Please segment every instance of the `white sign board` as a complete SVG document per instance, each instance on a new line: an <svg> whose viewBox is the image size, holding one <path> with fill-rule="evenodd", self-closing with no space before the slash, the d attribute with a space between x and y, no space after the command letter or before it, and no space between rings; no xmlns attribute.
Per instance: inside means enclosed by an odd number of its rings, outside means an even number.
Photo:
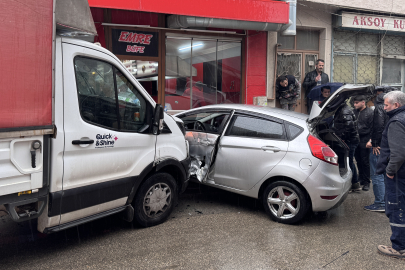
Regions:
<svg viewBox="0 0 405 270"><path fill-rule="evenodd" d="M357 28L375 30L389 31L400 32L405 32L405 20L404 18L384 16L380 16L361 14L342 12L342 27L351 28Z"/></svg>

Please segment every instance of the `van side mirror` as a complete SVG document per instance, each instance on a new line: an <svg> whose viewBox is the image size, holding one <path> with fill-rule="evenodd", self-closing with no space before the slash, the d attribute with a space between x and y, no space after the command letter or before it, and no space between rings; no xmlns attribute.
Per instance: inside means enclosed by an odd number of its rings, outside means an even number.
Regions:
<svg viewBox="0 0 405 270"><path fill-rule="evenodd" d="M155 108L153 119L153 125L152 123L153 129L153 134L155 135L159 135L160 133L163 128L164 110L162 106L163 105L157 104Z"/></svg>

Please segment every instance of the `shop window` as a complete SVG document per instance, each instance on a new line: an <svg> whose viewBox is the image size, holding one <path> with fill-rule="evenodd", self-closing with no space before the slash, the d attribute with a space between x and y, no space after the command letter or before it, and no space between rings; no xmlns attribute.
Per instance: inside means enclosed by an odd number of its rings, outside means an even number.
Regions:
<svg viewBox="0 0 405 270"><path fill-rule="evenodd" d="M396 87L399 89L403 89L404 81L405 60L384 58L383 61L382 80L382 84L389 85Z"/></svg>
<svg viewBox="0 0 405 270"><path fill-rule="evenodd" d="M319 51L319 38L320 32L311 30L297 30L296 36L283 36L279 31L277 34L277 43L282 45L277 49L282 50L296 50Z"/></svg>
<svg viewBox="0 0 405 270"><path fill-rule="evenodd" d="M284 36L279 32L277 32L277 43L280 44L281 44L279 48L281 50L285 49L290 50L294 50L295 48L295 36Z"/></svg>
<svg viewBox="0 0 405 270"><path fill-rule="evenodd" d="M358 34L358 36L357 41L358 39L357 51L358 53L377 54L379 53L379 36L374 34L367 34L361 33L363 34Z"/></svg>
<svg viewBox="0 0 405 270"><path fill-rule="evenodd" d="M391 55L405 55L405 38L401 36L394 36L386 35L384 38L384 54Z"/></svg>
<svg viewBox="0 0 405 270"><path fill-rule="evenodd" d="M354 56L352 55L342 55L336 54L334 55L333 64L333 68L334 76L333 78L335 82L348 83L354 83Z"/></svg>
<svg viewBox="0 0 405 270"><path fill-rule="evenodd" d="M361 84L378 84L379 80L379 61L380 39L378 34L359 33L344 31L334 31L333 48L334 48L333 69L333 81L335 82Z"/></svg>
<svg viewBox="0 0 405 270"><path fill-rule="evenodd" d="M357 75L356 82L359 84L378 84L378 56L368 55L358 55L357 60Z"/></svg>
<svg viewBox="0 0 405 270"><path fill-rule="evenodd" d="M212 39L167 37L166 42L166 72L165 105L168 110L185 110L198 107L215 104L230 103L240 103L241 81L241 42L231 42Z"/></svg>
<svg viewBox="0 0 405 270"><path fill-rule="evenodd" d="M318 51L319 49L319 31L298 30L297 29L296 38L296 49L299 50L305 50Z"/></svg>
<svg viewBox="0 0 405 270"><path fill-rule="evenodd" d="M333 42L333 48L335 52L339 51L344 52L355 52L356 44L355 42L356 38L356 34L353 32L335 31L333 34L334 37Z"/></svg>

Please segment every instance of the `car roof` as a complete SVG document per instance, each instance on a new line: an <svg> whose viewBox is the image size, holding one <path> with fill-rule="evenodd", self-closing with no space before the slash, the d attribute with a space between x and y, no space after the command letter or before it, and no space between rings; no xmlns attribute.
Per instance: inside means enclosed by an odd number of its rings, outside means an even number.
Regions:
<svg viewBox="0 0 405 270"><path fill-rule="evenodd" d="M191 112L196 111L208 109L223 109L234 110L245 111L264 114L279 118L285 120L294 122L295 121L305 121L308 119L308 115L292 111L276 108L264 106L260 106L240 104L220 104L216 105L210 105L189 110L180 113L175 115L187 113L187 114Z"/></svg>

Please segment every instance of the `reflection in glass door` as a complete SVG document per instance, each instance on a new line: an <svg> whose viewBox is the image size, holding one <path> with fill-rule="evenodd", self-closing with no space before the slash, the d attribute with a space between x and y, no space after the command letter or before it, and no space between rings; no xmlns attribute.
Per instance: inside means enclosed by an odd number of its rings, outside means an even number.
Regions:
<svg viewBox="0 0 405 270"><path fill-rule="evenodd" d="M239 103L241 95L241 43L211 39L180 37L167 37L166 42L166 76L165 105L168 110L184 110L213 104L232 103Z"/></svg>

